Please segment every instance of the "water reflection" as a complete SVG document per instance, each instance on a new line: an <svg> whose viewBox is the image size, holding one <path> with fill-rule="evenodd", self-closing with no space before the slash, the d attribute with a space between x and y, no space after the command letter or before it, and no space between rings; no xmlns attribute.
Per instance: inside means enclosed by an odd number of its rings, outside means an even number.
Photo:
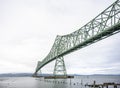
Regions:
<svg viewBox="0 0 120 88"><path fill-rule="evenodd" d="M116 83L120 83L120 76L88 76L90 77L86 76L78 76L73 79L47 79L41 78L25 77L4 77L0 78L0 88L90 88L86 86L85 85L93 83L94 79L96 82L97 83L112 82ZM120 86L116 87L119 88L120 88Z"/></svg>
<svg viewBox="0 0 120 88"><path fill-rule="evenodd" d="M53 84L52 88L67 88L67 84L66 86L67 80L65 79L60 79L62 80L55 79L53 80Z"/></svg>

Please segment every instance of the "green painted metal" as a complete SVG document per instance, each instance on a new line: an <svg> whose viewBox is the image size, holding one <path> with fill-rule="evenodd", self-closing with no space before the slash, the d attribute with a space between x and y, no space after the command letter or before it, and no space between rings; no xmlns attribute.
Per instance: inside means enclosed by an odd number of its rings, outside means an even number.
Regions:
<svg viewBox="0 0 120 88"><path fill-rule="evenodd" d="M115 1L111 6L110 6L106 9L93 19L85 25L76 31L72 33L65 35L61 36L57 36L53 45L48 55L42 60L40 64L38 64L35 72L36 73L45 65L50 62L56 59L72 52L78 49L80 49L86 46L98 41L114 34L119 32L120 30L120 0Z"/></svg>
<svg viewBox="0 0 120 88"><path fill-rule="evenodd" d="M43 62L39 61L38 61L37 66L42 65L40 64ZM37 76L38 74L38 72L35 72L33 76ZM39 75L40 73L42 75L41 69L39 69ZM36 67L35 71L36 70L39 68Z"/></svg>
<svg viewBox="0 0 120 88"><path fill-rule="evenodd" d="M62 57L60 57L56 59L55 67L54 68L54 73L53 74L56 78L58 76L62 76L63 78L63 76L66 77L67 77L67 73L64 61L64 58Z"/></svg>

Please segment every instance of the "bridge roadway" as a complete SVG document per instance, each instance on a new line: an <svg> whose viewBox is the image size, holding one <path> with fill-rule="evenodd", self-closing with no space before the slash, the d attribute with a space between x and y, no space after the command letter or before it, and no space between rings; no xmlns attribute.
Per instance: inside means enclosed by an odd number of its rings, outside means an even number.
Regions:
<svg viewBox="0 0 120 88"><path fill-rule="evenodd" d="M72 33L65 35L61 36L57 36L53 45L49 53L41 62L39 60L38 63L35 73L37 73L43 66L56 59L60 57L70 53L74 51L82 48L96 42L100 40L108 37L114 34L119 32L120 30L120 0L115 1L111 6L110 6L89 22L78 30Z"/></svg>

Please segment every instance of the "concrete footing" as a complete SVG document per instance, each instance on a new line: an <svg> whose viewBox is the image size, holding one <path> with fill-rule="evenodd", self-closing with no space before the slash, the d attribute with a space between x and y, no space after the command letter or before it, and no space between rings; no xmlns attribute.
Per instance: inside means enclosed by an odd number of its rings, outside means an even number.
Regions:
<svg viewBox="0 0 120 88"><path fill-rule="evenodd" d="M48 79L63 79L70 78L74 78L74 76L47 76L43 78Z"/></svg>

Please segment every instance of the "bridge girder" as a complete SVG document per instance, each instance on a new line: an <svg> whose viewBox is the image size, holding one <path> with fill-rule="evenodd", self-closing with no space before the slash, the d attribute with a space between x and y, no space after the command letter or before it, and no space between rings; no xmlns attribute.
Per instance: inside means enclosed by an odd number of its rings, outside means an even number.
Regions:
<svg viewBox="0 0 120 88"><path fill-rule="evenodd" d="M76 31L72 33L66 35L60 36L59 35L57 36L53 45L48 55L40 62L37 62L40 64L38 64L35 72L36 74L39 70L40 69L45 65L50 62L60 57L65 55L78 49L80 49L86 46L98 41L114 34L119 32L120 30L120 0L118 0L115 2L110 6L106 9L93 19L85 25Z"/></svg>

